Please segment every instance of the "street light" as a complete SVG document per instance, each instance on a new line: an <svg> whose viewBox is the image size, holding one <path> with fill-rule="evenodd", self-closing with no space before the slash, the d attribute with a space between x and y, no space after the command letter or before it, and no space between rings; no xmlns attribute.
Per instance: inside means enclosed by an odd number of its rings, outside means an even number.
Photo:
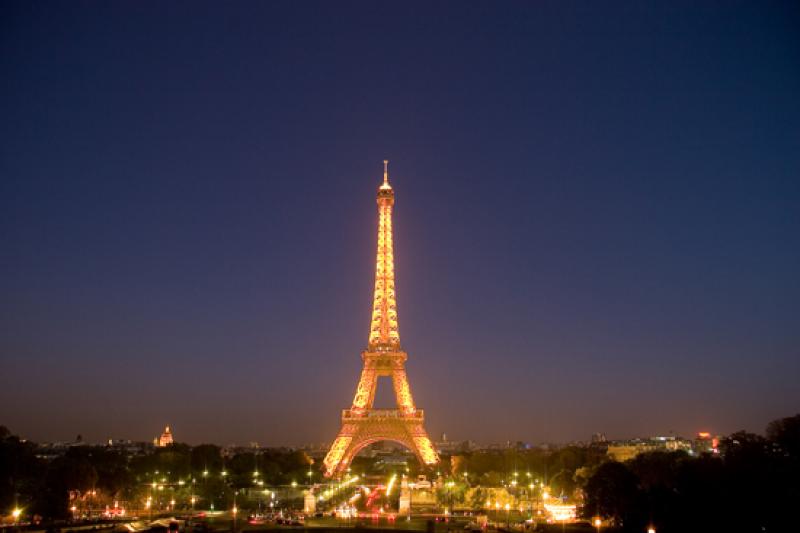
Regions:
<svg viewBox="0 0 800 533"><path fill-rule="evenodd" d="M450 508L452 505L452 498L451 491L454 486L454 482L451 480L446 483L447 491L447 504Z"/></svg>
<svg viewBox="0 0 800 533"><path fill-rule="evenodd" d="M531 519L533 516L534 498L533 494L534 494L535 483L529 483L528 488L529 489L528 494L528 501L529 505L530 515Z"/></svg>
<svg viewBox="0 0 800 533"><path fill-rule="evenodd" d="M234 495L232 511L233 531L233 533L236 533L237 521L236 523L237 518L238 508L237 509L236 499L238 494L238 490L234 490Z"/></svg>
<svg viewBox="0 0 800 533"><path fill-rule="evenodd" d="M414 483L408 483L408 514L406 519L409 523L412 519L413 509L413 491L417 485ZM406 468L406 472L408 473L410 469ZM405 478L407 477L404 473L403 477Z"/></svg>
<svg viewBox="0 0 800 533"><path fill-rule="evenodd" d="M595 517L593 520L593 524L599 533L602 523L602 521L600 517Z"/></svg>
<svg viewBox="0 0 800 533"><path fill-rule="evenodd" d="M655 527L651 525L651 526L648 527L647 532L648 533L656 533Z"/></svg>
<svg viewBox="0 0 800 533"><path fill-rule="evenodd" d="M12 516L14 520L15 524L17 522L21 514L22 510L19 508L15 508L12 512Z"/></svg>

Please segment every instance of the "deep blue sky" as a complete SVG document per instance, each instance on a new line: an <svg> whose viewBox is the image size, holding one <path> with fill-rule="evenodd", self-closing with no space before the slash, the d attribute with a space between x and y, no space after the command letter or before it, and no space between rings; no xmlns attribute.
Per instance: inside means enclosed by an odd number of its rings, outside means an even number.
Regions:
<svg viewBox="0 0 800 533"><path fill-rule="evenodd" d="M34 440L123 438L150 439L170 422L179 440L275 444L329 441L338 430L340 411L352 398L368 333L377 222L374 198L386 157L396 192L395 235L401 339L417 404L426 410L430 433L480 441L565 441L604 431L611 437L763 428L770 419L800 412L800 5L796 2L574 2L388 3L6 2L0 8L0 423Z"/></svg>

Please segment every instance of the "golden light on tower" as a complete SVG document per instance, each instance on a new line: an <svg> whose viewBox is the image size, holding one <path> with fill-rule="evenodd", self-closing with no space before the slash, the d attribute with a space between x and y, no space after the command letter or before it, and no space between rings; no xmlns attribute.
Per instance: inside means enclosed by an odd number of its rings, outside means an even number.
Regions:
<svg viewBox="0 0 800 533"><path fill-rule="evenodd" d="M384 350L399 349L399 337L395 288L393 251L392 210L394 203L394 192L388 181L388 161L384 159L384 180L378 191L377 201L379 209L378 246L377 250L375 283L371 329L369 339L369 349Z"/></svg>
<svg viewBox="0 0 800 533"><path fill-rule="evenodd" d="M440 460L425 430L423 412L415 407L405 369L407 355L400 347L394 268L392 214L395 198L388 176L388 161L384 161L383 183L379 186L377 194L378 214L378 230L375 279L371 320L367 349L361 354L364 363L351 408L342 411L342 427L324 460L327 477L345 470L355 455L364 447L377 441L390 440L404 445L415 453L423 465L434 465ZM397 409L373 409L378 377L391 377L397 405Z"/></svg>

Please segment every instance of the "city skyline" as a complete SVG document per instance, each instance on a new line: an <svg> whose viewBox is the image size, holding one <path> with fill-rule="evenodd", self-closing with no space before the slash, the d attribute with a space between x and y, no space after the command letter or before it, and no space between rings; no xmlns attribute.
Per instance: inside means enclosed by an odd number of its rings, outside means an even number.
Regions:
<svg viewBox="0 0 800 533"><path fill-rule="evenodd" d="M330 442L336 434L367 344L375 249L374 191L383 159L390 159L397 198L394 223L397 282L404 346L413 356L407 372L430 435L482 442L571 442L602 432L612 438L763 430L767 421L795 414L800 404L799 246L800 44L795 29L800 10L796 5L731 3L726 10L678 2L667 6L510 4L488 11L479 4L425 6L317 5L314 11L291 5L198 6L187 18L187 5L116 4L85 6L7 2L0 9L0 67L9 81L0 93L0 227L4 244L0 268L0 424L33 441L151 439L168 423L179 442L275 446ZM388 404L392 391L378 390L377 407Z"/></svg>

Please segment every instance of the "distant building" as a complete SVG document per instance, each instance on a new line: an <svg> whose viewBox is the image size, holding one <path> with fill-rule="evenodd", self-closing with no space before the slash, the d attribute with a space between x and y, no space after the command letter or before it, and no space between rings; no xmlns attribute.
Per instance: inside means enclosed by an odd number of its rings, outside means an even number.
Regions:
<svg viewBox="0 0 800 533"><path fill-rule="evenodd" d="M693 446L691 441L679 437L671 436L660 436L647 439L636 439L620 441L612 441L608 443L607 454L609 458L616 461L623 462L634 458L641 453L656 451L685 451L692 454Z"/></svg>
<svg viewBox="0 0 800 533"><path fill-rule="evenodd" d="M84 442L79 434L77 439L74 441L42 443L36 446L37 449L36 454L37 458L47 461L50 461L67 453L70 449L78 447L88 447L90 443Z"/></svg>
<svg viewBox="0 0 800 533"><path fill-rule="evenodd" d="M107 440L106 447L118 451L122 452L130 456L139 455L143 455L152 450L154 443L146 442L138 442L127 439L110 439Z"/></svg>
<svg viewBox="0 0 800 533"><path fill-rule="evenodd" d="M610 444L607 449L607 453L609 458L615 461L622 462L635 458L639 454L648 452L658 450L659 446L648 441L638 441L640 442L618 443Z"/></svg>
<svg viewBox="0 0 800 533"><path fill-rule="evenodd" d="M395 453L397 454L381 455L380 457L375 463L375 468L382 471L388 471L394 469L405 469L408 465L409 461L413 456L409 453Z"/></svg>
<svg viewBox="0 0 800 533"><path fill-rule="evenodd" d="M693 443L689 440L678 437L672 438L664 438L664 446L667 450L672 451L684 451L690 454L694 453L693 452Z"/></svg>
<svg viewBox="0 0 800 533"><path fill-rule="evenodd" d="M708 432L699 432L693 442L692 448L695 454L710 453L718 453L718 448L720 437L718 436L713 436Z"/></svg>
<svg viewBox="0 0 800 533"><path fill-rule="evenodd" d="M442 434L443 440L434 443L435 448L439 454L449 455L453 454L469 452L477 449L478 447L475 442L469 440L463 441L455 441L447 440L446 435Z"/></svg>
<svg viewBox="0 0 800 533"><path fill-rule="evenodd" d="M173 443L173 436L169 426L166 426L164 431L161 436L154 439L154 445L161 447L165 447Z"/></svg>

